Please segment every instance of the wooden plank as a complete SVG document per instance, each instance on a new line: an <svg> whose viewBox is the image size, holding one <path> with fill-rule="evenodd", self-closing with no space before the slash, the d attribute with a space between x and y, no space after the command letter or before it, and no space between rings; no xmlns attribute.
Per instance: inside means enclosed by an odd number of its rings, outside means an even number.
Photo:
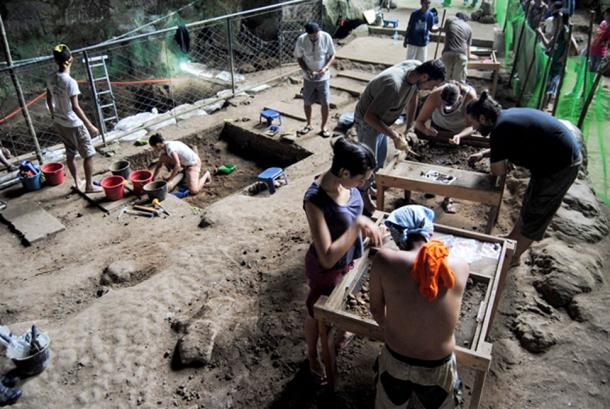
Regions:
<svg viewBox="0 0 610 409"><path fill-rule="evenodd" d="M0 219L8 225L10 229L18 235L25 245L30 245L46 238L58 232L65 230L65 226L56 218L47 212L34 202L27 202L18 206L10 205L2 212L0 212Z"/></svg>
<svg viewBox="0 0 610 409"><path fill-rule="evenodd" d="M501 201L502 193L495 185L495 177L492 175L440 166L426 164L410 161L401 161L389 165L377 172L376 183L388 187L392 187L412 191L418 191L452 197L459 199L497 206ZM430 171L435 171L455 177L454 181L450 184L444 184L426 179L423 175Z"/></svg>
<svg viewBox="0 0 610 409"><path fill-rule="evenodd" d="M340 71L337 71L337 76L342 77L349 78L367 83L374 78L378 74L363 71L349 70L344 70Z"/></svg>
<svg viewBox="0 0 610 409"><path fill-rule="evenodd" d="M339 77L331 80L330 83L330 88L346 92L355 97L359 97L364 90L367 84L360 81L355 80L343 77Z"/></svg>
<svg viewBox="0 0 610 409"><path fill-rule="evenodd" d="M322 296L314 306L314 317L327 323L332 323L333 326L342 330L351 332L358 336L368 338L375 341L384 342L384 336L382 330L374 320L364 318L352 313L344 311L339 311L329 308L326 304L327 298ZM455 350L456 357L460 364L476 370L488 370L491 359L491 353L481 352L469 349L456 345Z"/></svg>
<svg viewBox="0 0 610 409"><path fill-rule="evenodd" d="M306 118L303 109L302 100L300 100L300 103L289 103L281 101L274 102L271 104L265 106L264 109L271 109L278 112L282 115L291 118L305 122Z"/></svg>

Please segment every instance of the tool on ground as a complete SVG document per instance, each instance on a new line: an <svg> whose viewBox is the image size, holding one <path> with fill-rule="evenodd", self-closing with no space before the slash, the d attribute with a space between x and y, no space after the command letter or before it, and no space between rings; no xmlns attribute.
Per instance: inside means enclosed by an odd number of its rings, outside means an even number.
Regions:
<svg viewBox="0 0 610 409"><path fill-rule="evenodd" d="M96 207L100 210L109 215L110 211L94 200L88 196L88 195L77 188L73 186L72 185L71 190L75 193L76 193L83 198L92 205Z"/></svg>
<svg viewBox="0 0 610 409"><path fill-rule="evenodd" d="M133 208L136 210L147 212L152 214L156 216L160 216L161 212L162 211L154 208L141 205L133 205Z"/></svg>
<svg viewBox="0 0 610 409"><path fill-rule="evenodd" d="M136 216L140 216L149 218L153 218L155 215L151 213L143 211L131 210L130 211L128 207L124 207L121 211L118 216L119 220L123 214L127 214Z"/></svg>
<svg viewBox="0 0 610 409"><path fill-rule="evenodd" d="M153 199L152 202L152 206L156 208L158 208L162 211L167 215L170 216L171 214L162 206L161 205L159 200L157 199Z"/></svg>

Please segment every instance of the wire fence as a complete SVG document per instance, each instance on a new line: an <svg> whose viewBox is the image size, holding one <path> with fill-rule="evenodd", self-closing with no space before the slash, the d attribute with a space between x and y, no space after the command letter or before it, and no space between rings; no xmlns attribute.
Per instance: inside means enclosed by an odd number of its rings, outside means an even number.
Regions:
<svg viewBox="0 0 610 409"><path fill-rule="evenodd" d="M81 92L79 102L85 113L103 131L106 138L154 129L192 115L203 115L205 105L218 98L230 96L283 74L297 66L292 54L294 44L306 21L322 19L322 0L294 0L278 4L216 18L192 22L180 21L182 25L108 42L74 51L70 75L77 80ZM54 147L60 142L46 105L47 78L58 69L50 56L36 58L0 70L0 143L17 155L28 154L34 150L34 141L26 123L10 73L12 68L21 85L33 126L44 156L49 148ZM90 61L89 65L93 80L88 80L85 52ZM94 98L93 84L98 93ZM108 87L104 68L110 83Z"/></svg>

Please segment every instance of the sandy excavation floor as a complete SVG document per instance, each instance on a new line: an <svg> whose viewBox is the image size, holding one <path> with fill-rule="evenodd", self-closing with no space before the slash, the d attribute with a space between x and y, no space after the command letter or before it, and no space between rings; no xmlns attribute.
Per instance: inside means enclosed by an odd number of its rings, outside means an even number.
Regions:
<svg viewBox="0 0 610 409"><path fill-rule="evenodd" d="M311 386L304 370L305 349L302 328L306 290L302 263L310 239L301 199L313 176L330 166L329 141L311 134L297 139L298 144L313 154L287 168L289 183L271 197L266 191L254 196L243 194L239 182L229 188L236 193L218 200L169 198L163 203L173 215L151 220L137 218L117 219L118 207L108 216L85 206L83 199L67 194L68 184L9 199L10 207L34 200L65 225L67 230L25 249L8 229L0 227L0 323L19 333L35 322L50 334L52 357L48 370L22 385L24 395L14 408L272 408L371 408L374 394L372 364L381 344L358 338L338 356L339 384L333 400ZM607 222L608 209L598 204L584 180L577 181L545 238L523 257L523 265L511 271L490 339L494 346L492 362L480 407L487 409L540 408L610 408L610 300L608 260L610 253ZM261 107L278 100L289 101L300 86L283 80L281 87L263 92L248 106L238 102L213 116L190 120L162 131L168 138L183 138L223 125L224 120L251 119L235 124L253 130ZM481 206L463 204L458 215L442 214L439 197L427 199L442 223L481 231L486 210ZM526 182L521 173L515 173L509 178L496 235L508 232ZM205 358L199 367L181 368L176 353L179 338L184 349L189 346ZM106 267L120 262L125 273L101 284ZM122 144L119 156L130 157L149 149ZM294 131L304 124L284 117L283 131ZM102 173L115 158L98 158L97 170ZM214 167L214 155L205 148L199 152ZM5 373L13 363L1 358L0 369ZM353 109L354 100L330 114ZM387 207L399 205L400 191Z"/></svg>

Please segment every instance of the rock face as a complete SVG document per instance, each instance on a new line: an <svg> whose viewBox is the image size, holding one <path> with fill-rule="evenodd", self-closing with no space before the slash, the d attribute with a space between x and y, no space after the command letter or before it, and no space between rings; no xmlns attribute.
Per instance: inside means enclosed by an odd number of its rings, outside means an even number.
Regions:
<svg viewBox="0 0 610 409"><path fill-rule="evenodd" d="M513 323L513 331L519 340L522 347L533 353L541 353L546 351L558 341L550 328L548 320L538 315L525 313L518 316Z"/></svg>
<svg viewBox="0 0 610 409"><path fill-rule="evenodd" d="M534 281L534 287L551 306L558 307L567 306L577 294L589 292L603 281L601 270L603 263L598 254L586 254L579 245L573 248L563 242L551 239L547 239L534 246L531 251L533 265L531 270L533 274L541 277Z"/></svg>

